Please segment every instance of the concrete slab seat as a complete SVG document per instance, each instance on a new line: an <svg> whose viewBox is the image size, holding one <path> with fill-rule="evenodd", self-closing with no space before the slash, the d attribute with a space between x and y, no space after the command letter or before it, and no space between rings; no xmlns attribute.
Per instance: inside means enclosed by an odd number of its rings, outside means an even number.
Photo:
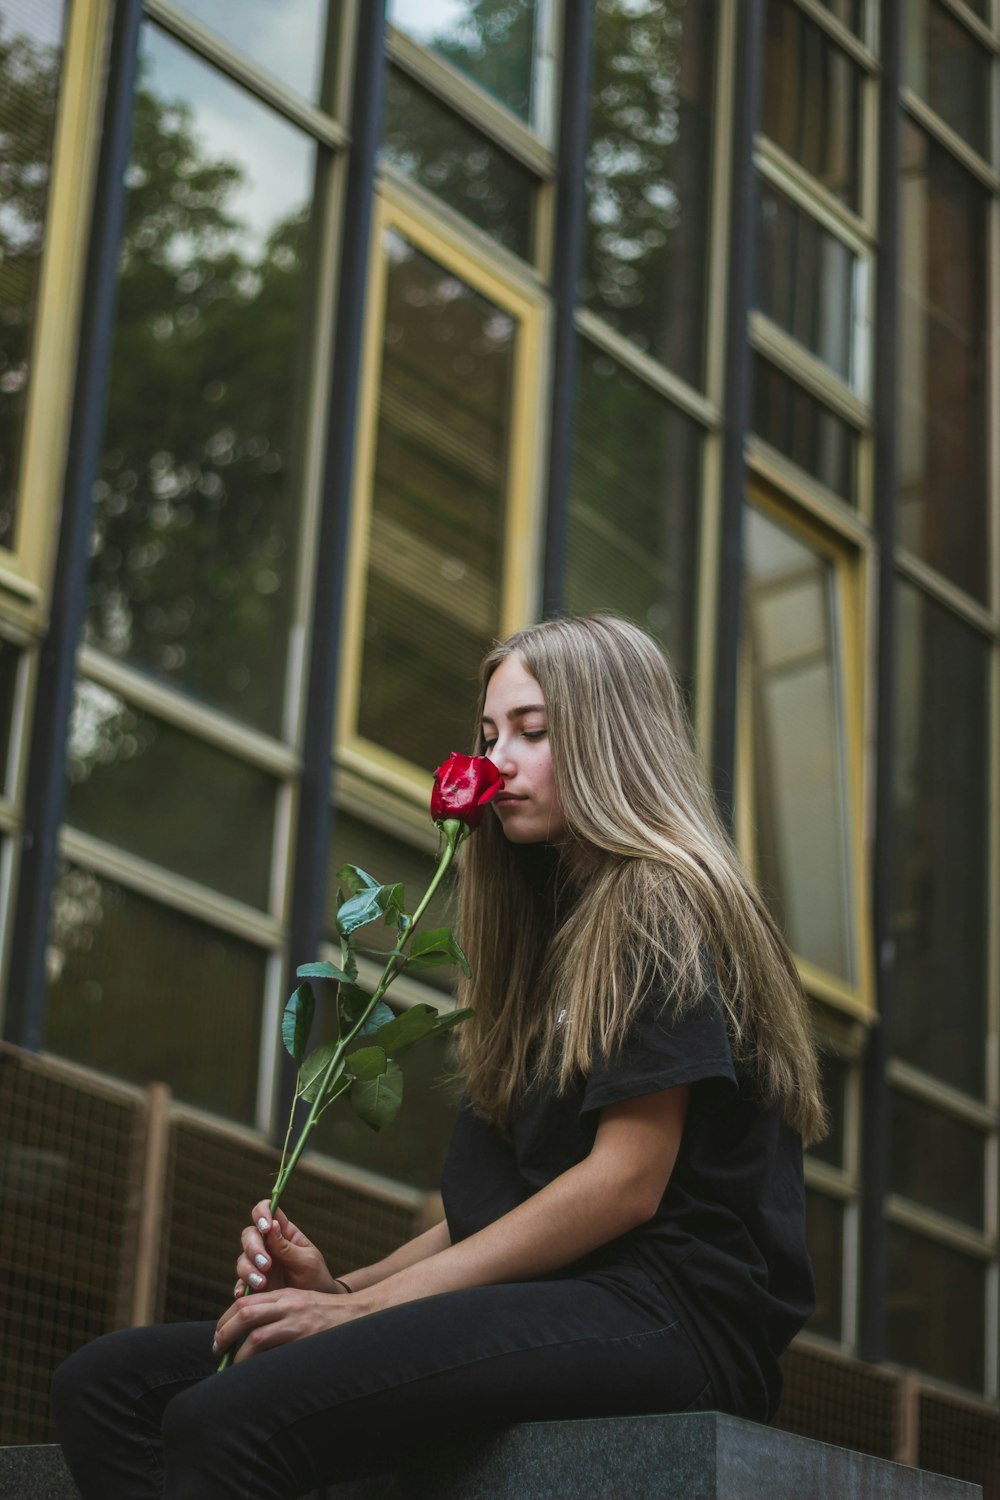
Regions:
<svg viewBox="0 0 1000 1500"><path fill-rule="evenodd" d="M314 1500L982 1500L981 1486L933 1474L716 1413L522 1424L445 1443L412 1456L404 1470L359 1483L333 1485ZM0 1448L0 1497L5 1500L79 1500L57 1446Z"/></svg>

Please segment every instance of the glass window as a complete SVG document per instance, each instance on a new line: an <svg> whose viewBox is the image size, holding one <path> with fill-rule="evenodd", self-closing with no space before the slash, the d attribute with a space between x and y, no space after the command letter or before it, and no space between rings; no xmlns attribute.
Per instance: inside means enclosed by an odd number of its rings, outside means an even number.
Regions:
<svg viewBox="0 0 1000 1500"><path fill-rule="evenodd" d="M568 519L565 609L574 614L610 609L637 621L662 638L681 677L690 687L693 676L702 433L698 425L608 355L580 340L574 427L574 453Z"/></svg>
<svg viewBox="0 0 1000 1500"><path fill-rule="evenodd" d="M852 984L856 982L850 844L848 835L847 750L842 697L842 660L835 565L783 527L751 508L746 513L745 649L752 708L752 801L757 876L795 954Z"/></svg>
<svg viewBox="0 0 1000 1500"><path fill-rule="evenodd" d="M858 431L769 360L755 354L753 374L753 424L757 435L784 454L805 471L852 505L857 504Z"/></svg>
<svg viewBox="0 0 1000 1500"><path fill-rule="evenodd" d="M76 828L230 896L266 910L269 904L270 859L275 807L275 782L266 774L140 710L111 691L85 680L77 681L68 748L67 823Z"/></svg>
<svg viewBox="0 0 1000 1500"><path fill-rule="evenodd" d="M96 487L86 637L93 644L273 733L280 733L295 576L309 333L312 318L307 271L316 149L310 140L171 40L147 26L143 40L120 275L118 316L100 477Z"/></svg>
<svg viewBox="0 0 1000 1500"><path fill-rule="evenodd" d="M0 222L0 547L17 550L17 494L48 201L48 194L61 70L66 0L32 0L32 4L0 5L0 158L4 162Z"/></svg>
<svg viewBox="0 0 1000 1500"><path fill-rule="evenodd" d="M252 1121L255 1109L265 954L249 944L145 898L77 866L62 867L53 898L49 952L49 986L45 1046L54 1053L136 1083L166 1081L181 1101L236 1119Z"/></svg>
<svg viewBox="0 0 1000 1500"><path fill-rule="evenodd" d="M818 1191L806 1188L806 1240L816 1283L816 1307L808 1325L809 1331L838 1341L842 1339L843 1317L843 1265L844 1207L841 1202Z"/></svg>
<svg viewBox="0 0 1000 1500"><path fill-rule="evenodd" d="M532 236L535 178L485 136L399 70L389 69L381 158L414 180L508 248L530 261L532 257Z"/></svg>
<svg viewBox="0 0 1000 1500"><path fill-rule="evenodd" d="M901 579L897 580L897 677L895 715L893 934L895 942L893 1030L897 1055L932 1075L979 1097L984 1093L988 918L987 903L989 775L989 647L986 641L946 609Z"/></svg>
<svg viewBox="0 0 1000 1500"><path fill-rule="evenodd" d="M437 0L433 5L424 0L388 0L387 20L458 69L523 120L531 122L537 113L537 72L540 14L545 8L544 0L508 0L503 4L485 4L480 0Z"/></svg>
<svg viewBox="0 0 1000 1500"><path fill-rule="evenodd" d="M203 25L214 31L229 45L311 102L330 105L341 16L341 0L241 0L237 6L230 0L179 0L179 6Z"/></svg>
<svg viewBox="0 0 1000 1500"><path fill-rule="evenodd" d="M759 178L759 220L756 306L848 383L856 381L857 260L852 250L770 182Z"/></svg>
<svg viewBox="0 0 1000 1500"><path fill-rule="evenodd" d="M892 1091L891 1178L893 1192L980 1229L984 1226L985 1137L983 1132L931 1105L898 1091Z"/></svg>
<svg viewBox="0 0 1000 1500"><path fill-rule="evenodd" d="M336 872L345 862L357 865L385 884L401 882L405 885L407 908L411 913L428 886L436 867L436 858L401 839L339 809L334 815L326 904L326 933L329 940L334 941L337 885ZM450 871L440 885L417 931L453 925L455 917L455 881ZM452 991L454 970L445 966L420 971L420 981L447 992Z"/></svg>
<svg viewBox="0 0 1000 1500"><path fill-rule="evenodd" d="M12 734L17 676L21 652L13 645L0 636L0 798L10 794L8 773Z"/></svg>
<svg viewBox="0 0 1000 1500"><path fill-rule="evenodd" d="M985 1267L979 1261L894 1224L889 1229L889 1265L887 1283L888 1356L893 1361L975 1390L982 1390L985 1359Z"/></svg>
<svg viewBox="0 0 1000 1500"><path fill-rule="evenodd" d="M904 8L906 23L906 83L950 126L975 150L984 157L990 156L990 100L991 58L989 52L977 43L966 28L938 0L911 0Z"/></svg>
<svg viewBox="0 0 1000 1500"><path fill-rule="evenodd" d="M420 251L396 229L386 230L387 281L382 370L366 595L358 725L361 736L430 771L452 750L470 745L479 662L498 632L518 319L441 263Z"/></svg>
<svg viewBox="0 0 1000 1500"><path fill-rule="evenodd" d="M987 261L989 194L955 159L913 124L904 121L902 183L902 289L900 370L899 541L980 600L986 600L988 587L988 446L989 442Z"/></svg>
<svg viewBox="0 0 1000 1500"><path fill-rule="evenodd" d="M860 173L859 164L860 70L841 49L790 0L770 0L767 6L762 99L762 129L772 140L838 198L855 210L858 205Z"/></svg>
<svg viewBox="0 0 1000 1500"><path fill-rule="evenodd" d="M640 6L628 0L597 0L589 148L587 162L588 197L582 300L620 332L693 383L702 382L705 338L717 6L709 0L647 0Z"/></svg>
<svg viewBox="0 0 1000 1500"><path fill-rule="evenodd" d="M829 1132L821 1141L815 1142L807 1149L811 1156L838 1168L849 1169L849 1164L846 1159L847 1143L847 1089L849 1074L849 1063L827 1051L820 1051L823 1095L829 1114Z"/></svg>
<svg viewBox="0 0 1000 1500"><path fill-rule="evenodd" d="M819 0L819 3L854 33L860 35L863 29L865 17L866 0Z"/></svg>

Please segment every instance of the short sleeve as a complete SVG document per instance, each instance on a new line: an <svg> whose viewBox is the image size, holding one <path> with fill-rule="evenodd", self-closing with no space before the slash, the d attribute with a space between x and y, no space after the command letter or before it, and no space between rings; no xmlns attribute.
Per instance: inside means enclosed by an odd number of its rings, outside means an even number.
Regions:
<svg viewBox="0 0 1000 1500"><path fill-rule="evenodd" d="M585 1081L580 1110L581 1115L612 1104L686 1084L715 1081L726 1094L736 1090L737 1082L729 1039L719 995L713 984L697 1002L675 1017L662 989L652 992L641 1006L620 1050L605 1062L600 1063Z"/></svg>

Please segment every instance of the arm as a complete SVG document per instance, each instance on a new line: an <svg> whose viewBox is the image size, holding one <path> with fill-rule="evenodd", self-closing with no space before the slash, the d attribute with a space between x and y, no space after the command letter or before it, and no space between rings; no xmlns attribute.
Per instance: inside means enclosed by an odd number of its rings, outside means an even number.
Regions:
<svg viewBox="0 0 1000 1500"><path fill-rule="evenodd" d="M278 1208L272 1221L266 1199L254 1207L251 1224L242 1231L243 1251L237 1262L237 1282L234 1295L240 1297L247 1282L257 1291L291 1288L322 1293L343 1293L346 1284L352 1292L364 1289L447 1247L451 1241L444 1220L404 1244L381 1261L345 1274L345 1278L334 1278L318 1248ZM262 1231L259 1226L262 1222L268 1227Z"/></svg>
<svg viewBox="0 0 1000 1500"><path fill-rule="evenodd" d="M443 1292L543 1276L565 1266L654 1216L677 1158L691 1089L684 1086L605 1107L601 1112L595 1142L589 1155L494 1223L455 1245L446 1242L440 1224L371 1270L385 1273L364 1283L351 1297L332 1297L313 1292L264 1292L235 1303L219 1321L217 1339L220 1350L246 1335L236 1360L372 1312ZM405 1254L414 1245L427 1251L411 1261Z"/></svg>

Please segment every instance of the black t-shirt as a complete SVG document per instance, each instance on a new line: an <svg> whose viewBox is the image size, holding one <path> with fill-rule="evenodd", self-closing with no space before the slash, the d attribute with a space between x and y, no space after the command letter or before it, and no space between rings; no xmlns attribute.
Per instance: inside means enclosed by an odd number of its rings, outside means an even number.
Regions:
<svg viewBox="0 0 1000 1500"><path fill-rule="evenodd" d="M745 1080L737 1077L718 993L714 988L676 1020L659 990L644 1002L620 1052L558 1096L553 1082L533 1085L514 1112L508 1139L475 1115L465 1101L456 1123L443 1174L442 1193L453 1243L497 1220L585 1156L593 1145L600 1111L605 1105L686 1084L694 1085L678 1157L654 1218L557 1273L561 1276L596 1275L618 1266L637 1267L662 1286L698 1346L724 1408L765 1419L775 1411L782 1387L777 1358L814 1309L814 1286L804 1238L804 1201L801 1142L775 1111L760 1108Z"/></svg>

